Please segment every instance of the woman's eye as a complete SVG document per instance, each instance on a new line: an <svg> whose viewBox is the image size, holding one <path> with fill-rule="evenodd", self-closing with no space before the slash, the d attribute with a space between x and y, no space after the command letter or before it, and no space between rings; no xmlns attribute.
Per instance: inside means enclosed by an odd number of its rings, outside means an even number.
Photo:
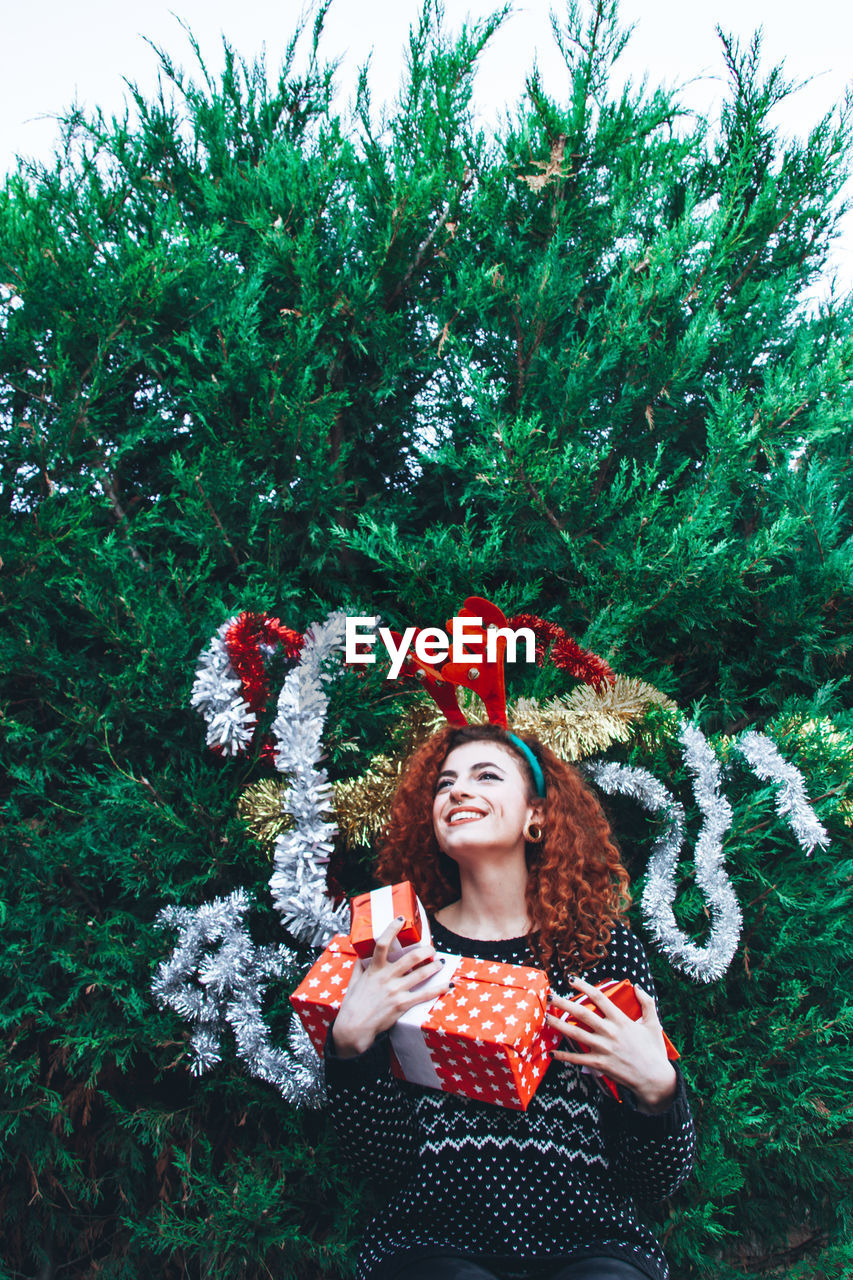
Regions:
<svg viewBox="0 0 853 1280"><path fill-rule="evenodd" d="M502 781L502 776L490 770L485 770L476 775L476 781L492 780L497 781ZM441 779L436 783L435 790L436 795L454 784L454 779L446 777Z"/></svg>

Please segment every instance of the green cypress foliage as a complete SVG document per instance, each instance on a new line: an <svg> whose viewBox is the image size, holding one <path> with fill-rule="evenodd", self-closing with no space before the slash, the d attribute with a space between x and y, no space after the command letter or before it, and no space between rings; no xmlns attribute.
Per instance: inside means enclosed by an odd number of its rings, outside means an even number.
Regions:
<svg viewBox="0 0 853 1280"><path fill-rule="evenodd" d="M238 797L264 766L205 754L200 720L186 706L197 653L232 612L267 609L298 630L335 607L420 626L447 619L470 591L555 620L623 673L651 679L714 737L735 815L726 855L745 918L741 948L723 982L702 987L656 963L672 1037L684 1052L701 1134L700 1170L657 1215L676 1277L840 1276L853 1266L850 1193L851 853L850 582L851 303L845 296L813 301L840 220L851 136L847 107L792 141L774 130L773 109L789 91L782 72L761 66L758 47L722 42L730 89L719 121L694 120L663 90L610 90L608 72L623 40L612 0L559 27L570 90L558 100L533 76L524 102L492 137L473 127L470 96L477 58L499 19L448 36L429 4L409 43L406 87L380 122L362 76L351 121L336 114L318 26L288 48L278 81L227 52L224 74L187 77L164 54L161 96L136 92L126 119L70 118L55 166L13 173L0 197L0 427L2 442L3 943L2 1277L330 1277L350 1274L367 1199L351 1180L321 1114L294 1111L232 1060L197 1081L188 1075L187 1029L150 997L151 974L170 944L152 922L165 903L195 904L244 884L254 893L257 942L282 938L265 889L270 865L237 818ZM760 727L801 770L833 844L807 858L729 742L745 725ZM332 776L349 776L383 746L401 704L371 674L373 705L352 673L337 682L328 743ZM670 723L659 715L613 757L648 767L695 810ZM609 805L639 889L657 827L622 800ZM701 939L708 922L685 860L679 919ZM369 884L369 856L336 860L336 875L349 891ZM270 997L269 1022L282 1044L292 973Z"/></svg>

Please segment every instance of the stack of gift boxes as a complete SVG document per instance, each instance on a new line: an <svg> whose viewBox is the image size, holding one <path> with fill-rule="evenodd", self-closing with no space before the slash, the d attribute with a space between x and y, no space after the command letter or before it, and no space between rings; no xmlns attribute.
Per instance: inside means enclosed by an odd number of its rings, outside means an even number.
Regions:
<svg viewBox="0 0 853 1280"><path fill-rule="evenodd" d="M422 1001L402 1016L391 1030L392 1070L407 1081L524 1111L550 1064L550 1052L563 1038L545 1022L550 987L545 972L535 968L438 953L451 977L450 987L439 996ZM351 936L336 935L290 999L316 1049L321 1053L356 964L368 963L377 939L396 915L404 918L391 959L430 937L426 916L409 883L381 889L354 899ZM631 1018L641 1012L630 982L605 985Z"/></svg>

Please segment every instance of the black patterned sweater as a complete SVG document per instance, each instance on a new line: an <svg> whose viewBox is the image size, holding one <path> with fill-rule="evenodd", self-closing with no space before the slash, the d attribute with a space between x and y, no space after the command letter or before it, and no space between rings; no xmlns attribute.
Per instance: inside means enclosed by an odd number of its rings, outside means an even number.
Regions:
<svg viewBox="0 0 853 1280"><path fill-rule="evenodd" d="M378 1280L391 1275L404 1259L450 1252L478 1260L508 1280L532 1280L563 1263L585 1256L612 1256L628 1261L654 1280L664 1280L669 1275L662 1251L652 1232L638 1220L634 1200L659 1201L673 1192L687 1177L693 1164L694 1138L692 1120L680 1071L676 1097L668 1110L651 1116L638 1111L625 1090L621 1104L601 1089L592 1075L571 1064L554 1061L524 1112L402 1082L390 1074L389 1036L385 1033L361 1056L343 1059L334 1055L330 1034L326 1046L326 1077L330 1109L343 1150L358 1173L383 1185L391 1197L368 1226L357 1270L357 1280ZM636 936L616 925L606 957L584 976L594 983L626 977L653 995L654 988L646 957ZM528 940L478 941L458 937L433 920L433 942L438 950L515 964L531 964ZM578 994L553 973L552 988L564 996Z"/></svg>

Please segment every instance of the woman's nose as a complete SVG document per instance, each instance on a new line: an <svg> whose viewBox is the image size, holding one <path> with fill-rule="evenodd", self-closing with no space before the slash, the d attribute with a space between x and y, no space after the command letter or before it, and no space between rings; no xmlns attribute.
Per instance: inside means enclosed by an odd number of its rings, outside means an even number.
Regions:
<svg viewBox="0 0 853 1280"><path fill-rule="evenodd" d="M466 784L463 780L457 779L452 785L450 795L451 801L458 801L462 799L470 797L471 793Z"/></svg>

